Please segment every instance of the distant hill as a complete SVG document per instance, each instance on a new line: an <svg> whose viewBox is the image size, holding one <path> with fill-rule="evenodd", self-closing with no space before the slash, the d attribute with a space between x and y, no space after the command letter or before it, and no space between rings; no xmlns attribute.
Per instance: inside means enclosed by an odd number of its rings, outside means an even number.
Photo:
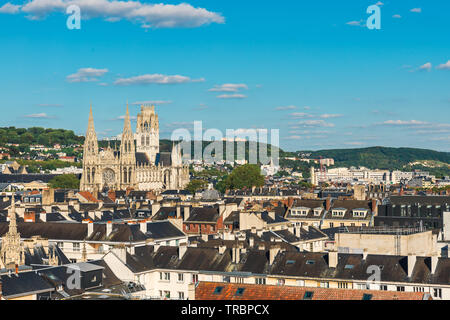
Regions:
<svg viewBox="0 0 450 320"><path fill-rule="evenodd" d="M321 156L325 158L333 158L335 161L335 167L339 167L362 166L371 169L377 169L398 170L407 171L415 169L421 169L437 176L441 176L450 175L450 152L440 152L426 149L408 148L402 148L380 147L376 147L349 149L337 149L313 151L302 151L302 153L311 153L311 158L318 158Z"/></svg>
<svg viewBox="0 0 450 320"><path fill-rule="evenodd" d="M322 155L325 158L332 158L335 160L335 164L341 166L364 166L373 169L377 168L382 169L400 169L406 166L410 163L422 160L431 160L446 163L450 163L450 152L440 152L426 149L406 148L374 147L369 148L345 149L319 150L311 152L311 158L317 158Z"/></svg>

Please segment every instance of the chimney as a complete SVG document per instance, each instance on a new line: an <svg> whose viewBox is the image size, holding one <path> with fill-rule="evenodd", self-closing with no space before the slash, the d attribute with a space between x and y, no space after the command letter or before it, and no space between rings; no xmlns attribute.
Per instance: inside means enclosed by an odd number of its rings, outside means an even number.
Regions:
<svg viewBox="0 0 450 320"><path fill-rule="evenodd" d="M180 243L178 249L178 259L181 260L185 254L187 250L187 243Z"/></svg>
<svg viewBox="0 0 450 320"><path fill-rule="evenodd" d="M413 272L414 267L416 263L417 257L414 255L408 255L407 260L407 267L408 277L411 277Z"/></svg>
<svg viewBox="0 0 450 320"><path fill-rule="evenodd" d="M329 268L336 268L338 263L338 252L336 251L332 251L328 252L328 260Z"/></svg>
<svg viewBox="0 0 450 320"><path fill-rule="evenodd" d="M443 212L443 235L444 241L450 241L450 212Z"/></svg>
<svg viewBox="0 0 450 320"><path fill-rule="evenodd" d="M252 234L256 234L256 227L251 227L251 232Z"/></svg>
<svg viewBox="0 0 450 320"><path fill-rule="evenodd" d="M439 259L440 258L436 255L434 255L430 257L431 261L431 274L434 275L436 270Z"/></svg>
<svg viewBox="0 0 450 320"><path fill-rule="evenodd" d="M112 250L112 251L122 262L126 262L126 248L124 247L114 247Z"/></svg>
<svg viewBox="0 0 450 320"><path fill-rule="evenodd" d="M140 231L145 234L147 231L147 221L145 220L141 220L139 223L140 227Z"/></svg>
<svg viewBox="0 0 450 320"><path fill-rule="evenodd" d="M177 205L176 208L176 217L177 219L181 217L181 209L180 205Z"/></svg>
<svg viewBox="0 0 450 320"><path fill-rule="evenodd" d="M280 250L280 247L278 246L272 246L269 250L269 264L272 265L276 257Z"/></svg>
<svg viewBox="0 0 450 320"><path fill-rule="evenodd" d="M208 234L201 234L201 239L206 242L208 241Z"/></svg>
<svg viewBox="0 0 450 320"><path fill-rule="evenodd" d="M112 233L113 225L112 221L108 221L106 224L106 236L108 236Z"/></svg>
<svg viewBox="0 0 450 320"><path fill-rule="evenodd" d="M269 211L268 213L269 217L273 219L274 221L275 219L275 212L273 211Z"/></svg>
<svg viewBox="0 0 450 320"><path fill-rule="evenodd" d="M218 248L219 254L223 254L226 250L226 246L224 245L220 245Z"/></svg>
<svg viewBox="0 0 450 320"><path fill-rule="evenodd" d="M94 223L91 221L87 223L87 237L89 237L93 234L94 230Z"/></svg>
<svg viewBox="0 0 450 320"><path fill-rule="evenodd" d="M19 268L18 264L15 264L15 274L17 275L19 272Z"/></svg>
<svg viewBox="0 0 450 320"><path fill-rule="evenodd" d="M191 207L188 206L184 207L184 221L185 221L189 218L190 212L190 208Z"/></svg>
<svg viewBox="0 0 450 320"><path fill-rule="evenodd" d="M232 262L235 263L239 263L240 261L240 248L236 246L232 248Z"/></svg>
<svg viewBox="0 0 450 320"><path fill-rule="evenodd" d="M46 222L47 218L46 220L46 213L40 213L39 216L40 220L43 220L41 221Z"/></svg>
<svg viewBox="0 0 450 320"><path fill-rule="evenodd" d="M162 205L158 202L154 202L151 207L152 211L152 216L153 216L160 210L161 206Z"/></svg>
<svg viewBox="0 0 450 320"><path fill-rule="evenodd" d="M290 225L288 228L288 231L293 234L295 235L294 225Z"/></svg>
<svg viewBox="0 0 450 320"><path fill-rule="evenodd" d="M378 212L377 199L372 199L371 202L372 202L371 209L374 216L376 216Z"/></svg>
<svg viewBox="0 0 450 320"><path fill-rule="evenodd" d="M250 248L254 247L254 237L249 237L248 241L249 239L249 244Z"/></svg>
<svg viewBox="0 0 450 320"><path fill-rule="evenodd" d="M331 199L332 198L328 197L326 199L326 211L329 211L331 207Z"/></svg>
<svg viewBox="0 0 450 320"><path fill-rule="evenodd" d="M366 249L364 249L363 252L363 260L365 261L367 258L368 254L368 250Z"/></svg>

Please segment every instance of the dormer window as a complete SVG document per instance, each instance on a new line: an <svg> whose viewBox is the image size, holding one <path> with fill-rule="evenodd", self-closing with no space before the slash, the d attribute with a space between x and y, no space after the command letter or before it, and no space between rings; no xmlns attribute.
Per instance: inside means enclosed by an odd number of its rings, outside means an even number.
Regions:
<svg viewBox="0 0 450 320"><path fill-rule="evenodd" d="M321 212L322 214L323 209L321 208L315 208L314 211L314 216L320 216Z"/></svg>
<svg viewBox="0 0 450 320"><path fill-rule="evenodd" d="M342 217L346 214L345 213L347 210L343 208L339 208L337 209L333 209L332 212L332 216L337 217Z"/></svg>
<svg viewBox="0 0 450 320"><path fill-rule="evenodd" d="M364 218L366 216L367 212L367 210L365 209L354 209L353 212L353 217L357 217Z"/></svg>
<svg viewBox="0 0 450 320"><path fill-rule="evenodd" d="M304 216L308 215L308 214L310 210L309 208L303 207L299 207L291 209L292 216L293 215L297 215Z"/></svg>

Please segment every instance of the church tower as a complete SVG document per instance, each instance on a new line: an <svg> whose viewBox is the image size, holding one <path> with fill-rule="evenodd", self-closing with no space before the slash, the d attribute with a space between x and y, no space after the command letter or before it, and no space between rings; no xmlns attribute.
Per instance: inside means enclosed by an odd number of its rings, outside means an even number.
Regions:
<svg viewBox="0 0 450 320"><path fill-rule="evenodd" d="M128 102L126 112L124 123L124 127L121 139L120 152L120 168L121 166L120 179L121 189L124 190L128 188L136 188L137 184L136 177L136 161L135 148L134 137L131 126L130 117L129 115Z"/></svg>
<svg viewBox="0 0 450 320"><path fill-rule="evenodd" d="M97 192L99 189L99 184L98 159L99 150L98 149L98 142L95 130L92 110L92 106L91 104L88 126L85 138L83 153L83 170L80 185L80 190L83 191Z"/></svg>
<svg viewBox="0 0 450 320"><path fill-rule="evenodd" d="M9 212L9 230L2 239L1 243L2 242L0 254L0 267L5 268L13 268L17 265L25 265L24 250L23 246L20 241L20 233L18 233L17 228L15 204L14 194L13 193L11 203L11 208Z"/></svg>
<svg viewBox="0 0 450 320"><path fill-rule="evenodd" d="M154 164L156 159L156 156L159 152L159 125L158 116L155 112L155 106L148 107L141 105L141 110L137 117L136 138L136 142L137 152L141 152L146 154L150 162Z"/></svg>

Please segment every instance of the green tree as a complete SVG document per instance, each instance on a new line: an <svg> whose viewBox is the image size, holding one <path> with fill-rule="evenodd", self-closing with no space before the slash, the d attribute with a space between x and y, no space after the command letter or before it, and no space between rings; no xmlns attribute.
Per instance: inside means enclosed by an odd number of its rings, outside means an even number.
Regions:
<svg viewBox="0 0 450 320"><path fill-rule="evenodd" d="M246 188L259 187L264 185L264 177L261 173L260 166L253 164L246 164L235 168L232 172L224 181L224 185L225 189L233 189L233 190Z"/></svg>
<svg viewBox="0 0 450 320"><path fill-rule="evenodd" d="M59 175L55 177L49 181L49 185L51 188L58 189L78 189L80 181L79 180L75 175L71 174L62 174L64 175Z"/></svg>
<svg viewBox="0 0 450 320"><path fill-rule="evenodd" d="M195 192L204 189L206 186L207 182L203 180L195 179L189 182L185 189L189 191L190 193L195 194Z"/></svg>

